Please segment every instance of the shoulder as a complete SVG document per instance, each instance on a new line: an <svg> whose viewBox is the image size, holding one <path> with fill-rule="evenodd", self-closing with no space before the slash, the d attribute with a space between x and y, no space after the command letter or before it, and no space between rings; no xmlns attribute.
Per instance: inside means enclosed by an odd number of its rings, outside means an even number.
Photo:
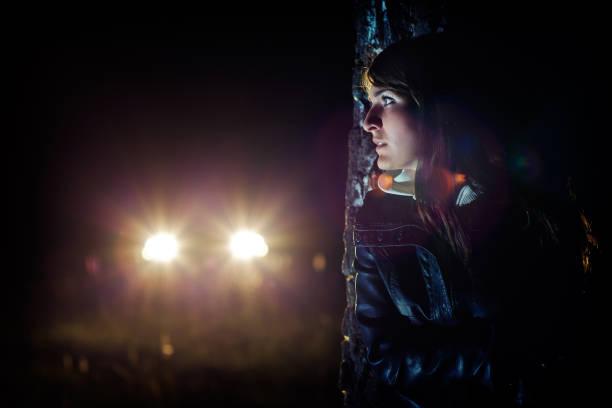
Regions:
<svg viewBox="0 0 612 408"><path fill-rule="evenodd" d="M365 196L363 205L359 210L352 228L353 238L353 244L357 247L365 247L369 248L380 247L390 248L395 247L392 258L404 253L406 246L419 247L429 251L433 243L431 240L433 236L424 226L419 216L416 201L410 196L405 196L389 194L379 190L372 190Z"/></svg>

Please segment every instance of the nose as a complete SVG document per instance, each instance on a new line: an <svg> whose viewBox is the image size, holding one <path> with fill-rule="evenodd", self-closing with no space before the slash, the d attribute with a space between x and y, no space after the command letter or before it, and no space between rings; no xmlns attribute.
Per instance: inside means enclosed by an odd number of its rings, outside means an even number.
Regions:
<svg viewBox="0 0 612 408"><path fill-rule="evenodd" d="M380 129L382 126L382 121L380 117L374 108L375 107L371 107L368 111L363 121L363 129L367 132L371 132Z"/></svg>

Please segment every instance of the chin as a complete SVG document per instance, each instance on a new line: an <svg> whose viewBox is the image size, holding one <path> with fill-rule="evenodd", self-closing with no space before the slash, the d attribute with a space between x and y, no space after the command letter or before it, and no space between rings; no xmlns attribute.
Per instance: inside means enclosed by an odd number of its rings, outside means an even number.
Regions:
<svg viewBox="0 0 612 408"><path fill-rule="evenodd" d="M390 170L394 170L398 169L398 167L390 165L388 162L381 161L380 158L377 162L377 165L380 170L388 171Z"/></svg>
<svg viewBox="0 0 612 408"><path fill-rule="evenodd" d="M377 161L377 165L380 170L390 170L390 166L384 161L379 158Z"/></svg>

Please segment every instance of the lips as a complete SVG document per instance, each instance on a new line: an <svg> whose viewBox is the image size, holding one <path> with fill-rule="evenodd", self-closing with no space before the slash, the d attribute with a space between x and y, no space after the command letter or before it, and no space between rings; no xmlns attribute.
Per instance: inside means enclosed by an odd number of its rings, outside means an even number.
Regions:
<svg viewBox="0 0 612 408"><path fill-rule="evenodd" d="M376 151L378 151L386 147L387 145L386 143L382 143L378 144L377 142Z"/></svg>

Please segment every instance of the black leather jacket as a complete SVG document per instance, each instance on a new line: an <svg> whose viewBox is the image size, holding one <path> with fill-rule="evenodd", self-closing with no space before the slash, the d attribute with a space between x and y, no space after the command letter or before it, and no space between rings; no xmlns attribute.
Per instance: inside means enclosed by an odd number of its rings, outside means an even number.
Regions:
<svg viewBox="0 0 612 408"><path fill-rule="evenodd" d="M382 385L383 405L416 407L461 406L549 406L541 401L554 393L550 388L562 386L563 375L567 370L560 361L567 347L576 347L559 340L562 315L568 311L560 306L569 282L561 275L552 276L541 264L543 249L532 244L535 239L529 212L505 202L482 198L456 209L472 240L473 254L469 270L456 258L444 240L426 231L419 218L414 198L388 194L375 190L368 193L354 225L356 314L367 350L368 363Z"/></svg>

